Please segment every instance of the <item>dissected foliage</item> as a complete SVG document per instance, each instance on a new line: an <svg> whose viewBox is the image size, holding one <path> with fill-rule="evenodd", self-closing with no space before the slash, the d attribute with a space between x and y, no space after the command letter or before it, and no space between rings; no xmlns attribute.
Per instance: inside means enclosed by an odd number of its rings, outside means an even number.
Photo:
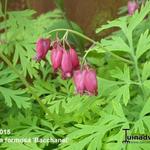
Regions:
<svg viewBox="0 0 150 150"><path fill-rule="evenodd" d="M122 143L124 136L123 128L130 128L131 133L142 134L150 133L150 91L150 31L149 22L150 2L148 1L143 7L132 16L124 16L109 22L101 27L97 29L97 33L110 28L118 27L118 30L107 38L103 39L89 49L86 54L87 61L95 67L97 71L98 85L98 95L90 97L86 95L80 96L74 94L74 88L72 80L63 80L58 76L53 76L50 59L48 55L46 60L39 63L35 62L32 58L35 54L35 42L40 37L47 37L49 31L59 28L68 28L66 21L62 19L61 13L57 10L42 15L36 18L34 17L35 11L31 10L8 12L8 17L6 21L1 22L0 29L7 29L1 34L0 45L0 51L3 52L22 75L29 82L33 92L37 95L48 109L52 115L57 116L56 121L44 113L32 95L21 81L17 74L13 72L1 58L0 61L0 117L1 121L0 128L7 129L11 129L12 133L9 137L23 137L58 138L68 138L68 143L22 143L18 144L14 143L0 143L0 149L15 150L28 150L32 149L36 150L45 149L80 150L135 150L144 150L149 149L149 144L132 144L127 145ZM130 63L125 62L112 56L111 52L129 61ZM72 23L76 31L83 32L76 24ZM69 35L69 41L74 44L73 38ZM64 34L62 31L59 35L61 39ZM5 16L1 10L0 15ZM2 135L2 138L7 137L7 135ZM51 38L56 37L53 33ZM108 49L107 53L104 49Z"/></svg>

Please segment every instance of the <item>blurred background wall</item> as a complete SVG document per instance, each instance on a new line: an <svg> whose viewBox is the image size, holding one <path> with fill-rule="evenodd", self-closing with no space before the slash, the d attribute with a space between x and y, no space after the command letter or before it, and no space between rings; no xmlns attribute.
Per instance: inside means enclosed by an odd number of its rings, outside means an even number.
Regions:
<svg viewBox="0 0 150 150"><path fill-rule="evenodd" d="M112 19L117 17L118 16L117 14L119 7L120 7L127 4L127 0L64 0L66 13L69 19L77 23L83 30L86 34L93 38L95 38L98 36L96 35L95 34L95 29L103 24L104 24L108 21L106 20L112 20ZM54 1L52 0L8 0L8 9L11 10L22 10L27 8L31 8L36 10L38 13L39 14L46 12L55 8ZM111 30L101 34L102 37L107 35Z"/></svg>

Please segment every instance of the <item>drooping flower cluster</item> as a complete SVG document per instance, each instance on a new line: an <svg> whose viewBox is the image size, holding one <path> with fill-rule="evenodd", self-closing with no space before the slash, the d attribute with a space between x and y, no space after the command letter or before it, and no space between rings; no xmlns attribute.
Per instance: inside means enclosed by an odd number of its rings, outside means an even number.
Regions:
<svg viewBox="0 0 150 150"><path fill-rule="evenodd" d="M42 38L38 40L36 44L36 49L37 55L36 53L35 59L36 61L40 61L45 58L45 57L47 53L50 48L51 47L51 55L50 60L51 58L52 67L55 73L59 71L61 71L62 77L62 79L66 79L72 77L73 75L73 79L76 89L76 93L78 93L81 95L85 93L89 95L97 95L97 91L98 87L97 83L96 72L92 69L86 66L80 68L80 64L78 56L75 50L76 49L74 49L70 47L69 50L66 50L57 39L52 45L52 48L50 45L50 41L51 40Z"/></svg>
<svg viewBox="0 0 150 150"><path fill-rule="evenodd" d="M90 95L96 95L98 94L97 89L98 88L96 74L95 70L91 69L87 67L86 68L75 71L74 74L73 78L76 88L76 92L81 94L82 95L84 93L88 93Z"/></svg>
<svg viewBox="0 0 150 150"><path fill-rule="evenodd" d="M136 1L128 1L128 13L129 15L133 15L136 10L137 10L139 6L138 7L138 2Z"/></svg>
<svg viewBox="0 0 150 150"><path fill-rule="evenodd" d="M55 43L52 50L51 54L51 58L52 66L55 72L59 69L61 70L62 74L62 78L65 79L71 77L73 75L73 71L78 68L79 68L79 61L78 56L76 52L73 48L70 48L69 51L68 51L62 47L59 43Z"/></svg>

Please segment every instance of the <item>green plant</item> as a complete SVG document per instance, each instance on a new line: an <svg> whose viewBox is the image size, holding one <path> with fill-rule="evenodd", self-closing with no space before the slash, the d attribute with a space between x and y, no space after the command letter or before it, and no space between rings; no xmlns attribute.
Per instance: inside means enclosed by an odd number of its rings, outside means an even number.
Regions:
<svg viewBox="0 0 150 150"><path fill-rule="evenodd" d="M150 11L150 0L143 7L132 16L124 16L110 22L97 29L97 33L109 28L116 27L120 29L108 37L97 42L82 34L78 26L76 31L72 30L60 25L58 22L62 22L61 16L58 10L41 16L35 19L32 18L34 11L30 10L18 12L7 12L8 20L2 10L0 15L5 17L5 21L1 23L1 27L6 31L1 35L0 55L1 59L0 72L0 116L1 120L0 128L5 129L11 129L12 134L8 135L3 134L2 137L17 138L27 137L30 138L38 137L43 138L68 138L67 143L56 143L52 142L42 143L14 143L0 143L0 148L10 150L51 149L74 150L78 149L99 150L135 150L149 149L149 143L127 144L123 144L124 136L123 128L130 128L131 133L142 134L150 133L149 123L150 119L149 115L150 97L150 43L149 20L147 16ZM54 76L51 68L48 54L46 60L37 63L31 59L35 54L35 42L40 36L45 37L51 37L53 40L57 31L61 39L65 38L64 34L68 34L68 42L73 43L70 35L74 34L77 37L83 38L92 43L90 48L86 51L82 59L93 65L97 69L98 87L98 95L90 97L86 95L81 96L74 94L74 86L71 80L63 80L58 76Z"/></svg>

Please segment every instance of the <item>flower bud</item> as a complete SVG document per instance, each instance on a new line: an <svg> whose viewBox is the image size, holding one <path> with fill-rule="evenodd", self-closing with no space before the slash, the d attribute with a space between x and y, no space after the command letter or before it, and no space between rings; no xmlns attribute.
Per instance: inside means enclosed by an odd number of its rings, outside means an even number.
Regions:
<svg viewBox="0 0 150 150"><path fill-rule="evenodd" d="M71 59L73 69L75 69L79 68L79 61L78 56L76 52L72 47L69 51Z"/></svg>
<svg viewBox="0 0 150 150"><path fill-rule="evenodd" d="M85 75L84 82L85 88L89 95L97 95L97 91L98 87L97 83L96 72L94 70L88 69L87 68Z"/></svg>
<svg viewBox="0 0 150 150"><path fill-rule="evenodd" d="M68 53L65 49L63 49L63 53L61 65L62 74L62 78L65 79L68 77L71 77L72 75L73 68L71 59L70 55L69 51Z"/></svg>
<svg viewBox="0 0 150 150"><path fill-rule="evenodd" d="M73 80L76 88L76 92L82 94L84 93L85 89L84 81L85 75L85 71L79 70L78 70L74 72L73 76Z"/></svg>
<svg viewBox="0 0 150 150"><path fill-rule="evenodd" d="M135 1L128 1L128 13L129 15L133 15L134 13L138 8L138 3Z"/></svg>
<svg viewBox="0 0 150 150"><path fill-rule="evenodd" d="M39 61L45 58L47 53L50 48L50 40L48 39L44 39L42 38L38 40L36 44L36 55L34 59L37 61Z"/></svg>
<svg viewBox="0 0 150 150"><path fill-rule="evenodd" d="M60 68L62 60L63 50L61 46L59 45L58 45L54 47L51 52L51 60L52 66L55 72L56 70L57 72L58 68Z"/></svg>

